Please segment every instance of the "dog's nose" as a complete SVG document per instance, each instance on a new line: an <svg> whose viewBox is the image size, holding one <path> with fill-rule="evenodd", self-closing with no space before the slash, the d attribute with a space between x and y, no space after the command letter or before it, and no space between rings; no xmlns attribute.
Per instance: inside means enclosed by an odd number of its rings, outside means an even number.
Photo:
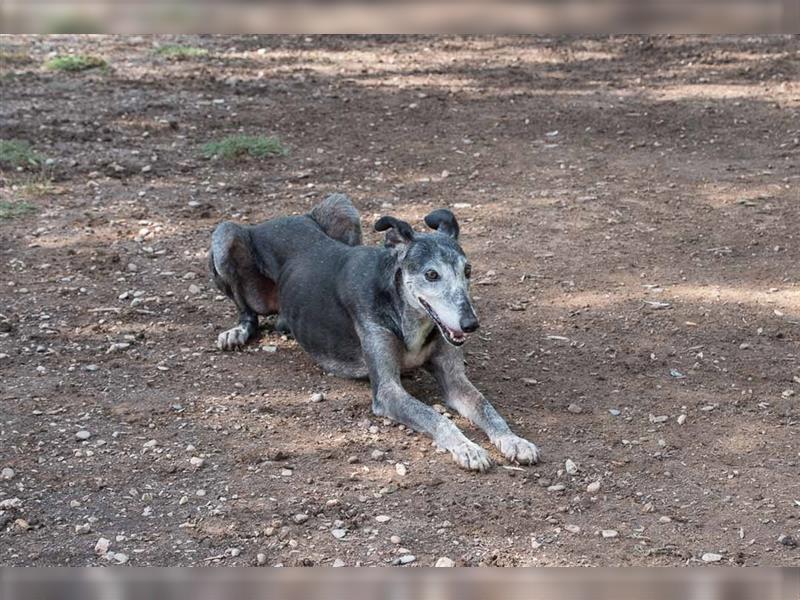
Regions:
<svg viewBox="0 0 800 600"><path fill-rule="evenodd" d="M460 320L460 327L462 331L466 333L470 333L476 331L479 327L479 322L477 317L473 314L462 317Z"/></svg>

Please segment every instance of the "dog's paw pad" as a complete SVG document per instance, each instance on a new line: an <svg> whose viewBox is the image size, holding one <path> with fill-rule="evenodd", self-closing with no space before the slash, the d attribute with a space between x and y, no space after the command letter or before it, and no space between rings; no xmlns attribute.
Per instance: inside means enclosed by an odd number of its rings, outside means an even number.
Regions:
<svg viewBox="0 0 800 600"><path fill-rule="evenodd" d="M483 472L488 470L492 466L492 462L488 452L476 444L468 441L457 446L449 450L455 461L458 465L464 469Z"/></svg>
<svg viewBox="0 0 800 600"><path fill-rule="evenodd" d="M219 334L216 345L221 350L232 350L241 347L246 344L249 338L248 332L242 326L238 326Z"/></svg>
<svg viewBox="0 0 800 600"><path fill-rule="evenodd" d="M540 458L540 452L536 445L518 436L511 434L500 438L494 443L507 460L521 464L534 464L538 462Z"/></svg>

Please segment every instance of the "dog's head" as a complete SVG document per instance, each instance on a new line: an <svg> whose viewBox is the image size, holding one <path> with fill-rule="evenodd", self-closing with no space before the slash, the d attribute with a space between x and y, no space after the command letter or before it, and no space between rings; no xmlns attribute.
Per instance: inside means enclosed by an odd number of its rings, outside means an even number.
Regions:
<svg viewBox="0 0 800 600"><path fill-rule="evenodd" d="M439 209L426 216L424 221L435 232L429 233L416 233L408 223L389 216L382 217L375 224L376 231L386 231L385 245L396 251L398 269L396 276L406 303L413 308L428 315L436 325L447 342L458 347L466 341L466 335L478 329L479 323L472 304L469 289L471 266L458 242L459 226L453 213L446 209Z"/></svg>

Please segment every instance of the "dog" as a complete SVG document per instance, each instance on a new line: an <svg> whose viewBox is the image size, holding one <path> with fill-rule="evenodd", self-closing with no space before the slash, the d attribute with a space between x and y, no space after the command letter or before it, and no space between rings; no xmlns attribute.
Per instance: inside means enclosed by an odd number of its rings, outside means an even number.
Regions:
<svg viewBox="0 0 800 600"><path fill-rule="evenodd" d="M251 227L223 221L213 232L208 264L216 286L234 302L240 314L237 326L218 335L217 346L224 351L241 347L257 334L259 315L278 315L276 329L289 333L324 371L346 378L369 378L372 390L372 410L376 415L389 418L431 437L438 448L448 451L458 465L469 470L486 471L492 464L489 454L460 431L453 422L408 393L401 383L401 372L420 367L428 368L441 388L445 403L484 431L507 460L522 464L537 463L540 454L536 445L514 434L502 417L466 377L461 345L480 326L469 291L471 267L458 241L460 226L451 210L437 209L423 219L432 232L416 232L409 223L387 215L377 219L374 230L386 233L383 247L361 245L361 216L346 195L332 193L306 215L275 218Z"/></svg>

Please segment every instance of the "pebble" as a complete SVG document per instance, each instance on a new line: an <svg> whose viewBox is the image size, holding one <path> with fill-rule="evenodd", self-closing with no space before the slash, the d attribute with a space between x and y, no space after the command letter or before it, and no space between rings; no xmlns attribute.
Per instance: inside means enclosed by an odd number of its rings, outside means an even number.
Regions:
<svg viewBox="0 0 800 600"><path fill-rule="evenodd" d="M194 295L199 295L201 292L201 288L195 284L191 284L188 289L189 294Z"/></svg>
<svg viewBox="0 0 800 600"><path fill-rule="evenodd" d="M79 535L82 535L87 534L91 532L91 524L87 523L83 524L77 525L75 527L75 533Z"/></svg>
<svg viewBox="0 0 800 600"><path fill-rule="evenodd" d="M0 473L0 478L4 480L10 480L14 478L15 476L15 472L12 468L8 467L4 467Z"/></svg>
<svg viewBox="0 0 800 600"><path fill-rule="evenodd" d="M596 493L600 490L601 484L600 480L589 483L586 489L587 493Z"/></svg>
<svg viewBox="0 0 800 600"><path fill-rule="evenodd" d="M377 449L372 451L371 456L372 459L378 461L382 460L385 456L386 452Z"/></svg>
<svg viewBox="0 0 800 600"><path fill-rule="evenodd" d="M397 559L396 560L397 564L409 564L415 561L416 559L417 558L413 555L408 554L401 556Z"/></svg>
<svg viewBox="0 0 800 600"><path fill-rule="evenodd" d="M567 408L567 410L571 413L575 414L579 414L583 411L582 407L574 403L571 403Z"/></svg>
<svg viewBox="0 0 800 600"><path fill-rule="evenodd" d="M122 553L114 553L113 558L114 561L118 564L124 564L128 562L129 558L126 554Z"/></svg>
<svg viewBox="0 0 800 600"><path fill-rule="evenodd" d="M79 440L87 440L91 437L91 433L89 431L85 430L79 430L75 435L75 437Z"/></svg>
<svg viewBox="0 0 800 600"><path fill-rule="evenodd" d="M551 492L560 492L565 490L566 486L563 484L555 484L548 487L547 490Z"/></svg>
<svg viewBox="0 0 800 600"><path fill-rule="evenodd" d="M565 463L565 469L568 474L572 475L576 475L578 472L578 467L575 462L570 459L567 459Z"/></svg>
<svg viewBox="0 0 800 600"><path fill-rule="evenodd" d="M143 444L144 449L145 448L152 448L156 446L158 442L154 439L151 439Z"/></svg>
<svg viewBox="0 0 800 600"><path fill-rule="evenodd" d="M387 515L377 515L375 518L376 521L380 523L385 523L392 519L391 518L391 517Z"/></svg>
<svg viewBox="0 0 800 600"><path fill-rule="evenodd" d="M721 561L723 557L719 554L715 553L704 553L701 558L703 562L709 563L713 563Z"/></svg>
<svg viewBox="0 0 800 600"><path fill-rule="evenodd" d="M400 537L396 535L392 535L390 538L390 542L394 544L400 544L402 540L401 539Z"/></svg>
<svg viewBox="0 0 800 600"><path fill-rule="evenodd" d="M307 514L303 513L298 513L293 516L293 519L295 523L300 524L304 523L308 521L309 517Z"/></svg>
<svg viewBox="0 0 800 600"><path fill-rule="evenodd" d="M204 465L205 460L203 458L194 456L190 458L190 464L194 467L199 469L200 468Z"/></svg>
<svg viewBox="0 0 800 600"><path fill-rule="evenodd" d="M668 516L664 515L666 516L662 516L659 518L659 522L665 524L672 522L672 518Z"/></svg>
<svg viewBox="0 0 800 600"><path fill-rule="evenodd" d="M619 535L618 531L608 529L610 530L602 530L601 533L602 537L606 539L610 539L617 538Z"/></svg>
<svg viewBox="0 0 800 600"><path fill-rule="evenodd" d="M609 409L609 413L613 416L619 416L621 413L621 411L617 409Z"/></svg>
<svg viewBox="0 0 800 600"><path fill-rule="evenodd" d="M342 529L338 528L336 529L332 529L331 532L333 536L337 539L342 539L346 536L347 532L345 529Z"/></svg>
<svg viewBox="0 0 800 600"><path fill-rule="evenodd" d="M434 566L438 568L451 568L455 566L455 562L448 557L440 557L436 562Z"/></svg>
<svg viewBox="0 0 800 600"><path fill-rule="evenodd" d="M353 456L348 457L347 461L349 465L350 464L356 464L360 462L360 460L357 456L353 455Z"/></svg>
<svg viewBox="0 0 800 600"><path fill-rule="evenodd" d="M575 534L580 533L581 529L579 526L572 524L568 524L564 526L564 529L569 532Z"/></svg>
<svg viewBox="0 0 800 600"><path fill-rule="evenodd" d="M322 402L326 400L326 395L322 392L315 392L310 398L310 402L315 403L317 403Z"/></svg>
<svg viewBox="0 0 800 600"><path fill-rule="evenodd" d="M407 475L407 468L403 463L399 462L395 464L395 469L398 475L403 476Z"/></svg>
<svg viewBox="0 0 800 600"><path fill-rule="evenodd" d="M677 422L679 425L683 425L685 422L687 418L687 416L686 414L682 414L677 417Z"/></svg>
<svg viewBox="0 0 800 600"><path fill-rule="evenodd" d="M237 557L241 554L241 550L240 548L232 547L234 548L230 548L229 552L232 557Z"/></svg>
<svg viewBox="0 0 800 600"><path fill-rule="evenodd" d="M267 561L267 556L263 553L258 553L256 557L256 559L257 565L261 566L265 565Z"/></svg>
<svg viewBox="0 0 800 600"><path fill-rule="evenodd" d="M104 555L108 552L110 545L110 541L106 538L102 537L98 539L94 548L95 553L99 555Z"/></svg>
<svg viewBox="0 0 800 600"><path fill-rule="evenodd" d="M30 526L29 522L26 520L21 518L17 518L14 522L15 526L19 529L23 530L27 530L31 527Z"/></svg>
<svg viewBox="0 0 800 600"><path fill-rule="evenodd" d="M778 543L785 546L793 548L797 547L798 543L791 535L781 534L778 538Z"/></svg>
<svg viewBox="0 0 800 600"><path fill-rule="evenodd" d="M333 569L334 568L340 568L345 566L345 562L341 559L340 558L336 558L332 564Z"/></svg>

